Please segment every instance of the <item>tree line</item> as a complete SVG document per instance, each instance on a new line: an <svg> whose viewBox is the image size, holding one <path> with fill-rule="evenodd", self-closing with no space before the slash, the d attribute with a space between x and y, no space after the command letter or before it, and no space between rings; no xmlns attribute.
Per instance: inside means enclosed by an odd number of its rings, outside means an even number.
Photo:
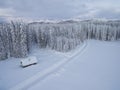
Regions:
<svg viewBox="0 0 120 90"><path fill-rule="evenodd" d="M11 23L0 23L0 60L2 60L6 59L10 57L17 57L15 58L23 57L27 57L30 51L32 46L35 45L35 44L39 46L39 48L48 48L62 52L66 52L73 49L77 46L84 42L87 39L92 39L108 41L119 40L120 38L120 22L118 21L87 21L69 22L50 23L31 23L17 22L11 21Z"/></svg>

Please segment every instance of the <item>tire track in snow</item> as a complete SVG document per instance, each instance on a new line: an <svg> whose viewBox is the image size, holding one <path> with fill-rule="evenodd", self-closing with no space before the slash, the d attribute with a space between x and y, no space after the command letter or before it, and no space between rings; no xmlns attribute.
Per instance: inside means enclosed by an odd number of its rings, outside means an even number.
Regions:
<svg viewBox="0 0 120 90"><path fill-rule="evenodd" d="M70 61L74 59L76 56L80 54L84 51L88 44L87 45L87 41L86 40L82 46L81 46L79 50L76 51L78 52L76 52L72 55L71 56L67 55L69 58L67 59L65 59L59 62L48 68L43 71L40 72L28 79L22 82L14 87L13 87L8 90L26 90L31 87L36 83L41 80L50 75L56 71L61 67L66 64Z"/></svg>

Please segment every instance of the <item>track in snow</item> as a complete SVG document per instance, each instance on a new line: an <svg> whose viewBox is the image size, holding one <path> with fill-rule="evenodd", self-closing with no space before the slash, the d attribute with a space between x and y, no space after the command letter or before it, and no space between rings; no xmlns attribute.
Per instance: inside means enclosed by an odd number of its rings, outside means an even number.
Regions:
<svg viewBox="0 0 120 90"><path fill-rule="evenodd" d="M93 40L89 40L88 43L87 47L81 55L81 52L79 56L79 54L75 57L69 62L61 68L56 70L56 72L54 72L43 80L38 82L34 85L31 87L27 89L30 90L120 90L120 54L119 56L120 51L120 47L117 47L120 45L120 41L112 42L105 42Z"/></svg>
<svg viewBox="0 0 120 90"><path fill-rule="evenodd" d="M47 69L43 71L38 73L30 78L17 85L16 86L11 88L10 90L25 90L29 88L39 81L50 75L56 71L64 65L66 64L75 58L76 56L81 54L85 49L87 45L87 44L86 40L83 45L76 51L78 52L76 52L71 55L71 53L69 56L69 54L65 56L69 58L67 59L61 60L61 61L55 64Z"/></svg>

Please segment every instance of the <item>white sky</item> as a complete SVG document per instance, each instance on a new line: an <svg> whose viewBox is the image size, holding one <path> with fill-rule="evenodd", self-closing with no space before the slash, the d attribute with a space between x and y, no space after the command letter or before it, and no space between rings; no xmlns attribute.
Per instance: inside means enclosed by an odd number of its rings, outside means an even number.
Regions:
<svg viewBox="0 0 120 90"><path fill-rule="evenodd" d="M0 0L0 16L22 17L29 18L38 19L36 18L43 19L62 19L77 18L77 17L85 19L94 18L101 18L116 19L120 19L120 0Z"/></svg>

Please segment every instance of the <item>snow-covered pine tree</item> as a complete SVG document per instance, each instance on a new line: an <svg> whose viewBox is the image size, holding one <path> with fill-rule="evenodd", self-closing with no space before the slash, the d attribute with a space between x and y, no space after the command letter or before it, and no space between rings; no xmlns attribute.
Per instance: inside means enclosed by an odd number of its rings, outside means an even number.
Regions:
<svg viewBox="0 0 120 90"><path fill-rule="evenodd" d="M11 36L12 40L12 44L11 42L12 46L12 51L10 53L12 58L13 57L26 57L27 53L28 53L27 40L27 32L26 34L27 30L26 25L23 24L19 22L15 22L11 21L11 34L12 38Z"/></svg>
<svg viewBox="0 0 120 90"><path fill-rule="evenodd" d="M0 25L0 60L3 59L7 59L9 56L10 45L9 42L10 37L9 37L8 24L3 24L5 23L1 24Z"/></svg>
<svg viewBox="0 0 120 90"><path fill-rule="evenodd" d="M14 57L26 57L27 55L30 51L32 46L36 44L41 48L47 48L45 47L52 49L63 52L65 52L75 48L75 47L79 45L87 39L92 39L108 41L115 40L119 40L120 38L120 22L118 21L107 21L91 20L87 20L85 21L72 22L66 21L67 22L53 23L43 23L45 22L39 23L34 23L26 24L23 22L17 22L11 21L11 23L4 24L0 24L0 59L5 59L9 57L9 56Z"/></svg>

